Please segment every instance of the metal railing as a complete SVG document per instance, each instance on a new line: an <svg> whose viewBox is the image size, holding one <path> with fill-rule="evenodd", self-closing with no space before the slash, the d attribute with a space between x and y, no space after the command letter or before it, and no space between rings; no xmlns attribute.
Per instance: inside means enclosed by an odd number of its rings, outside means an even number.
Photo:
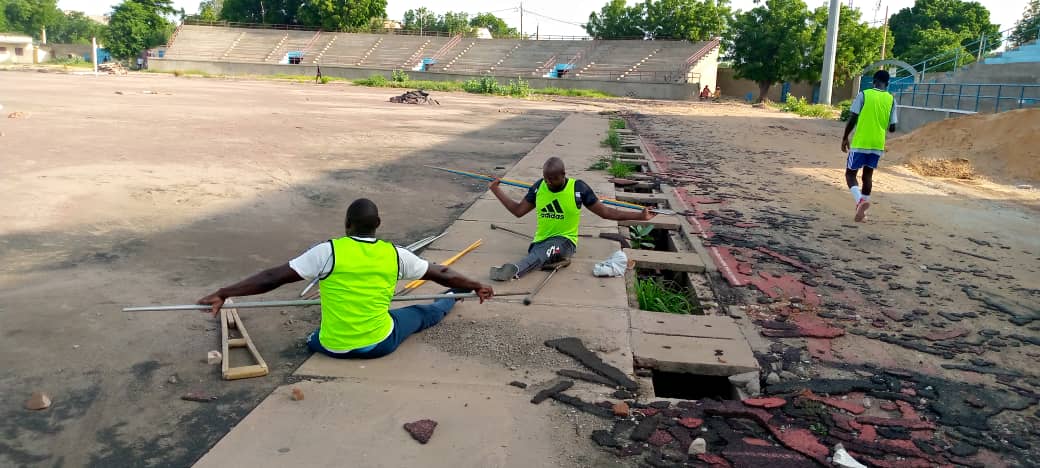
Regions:
<svg viewBox="0 0 1040 468"><path fill-rule="evenodd" d="M315 27L297 25L245 23L241 22L219 21L207 21L192 19L185 19L181 25L207 26L235 28L264 29L310 31L318 31L323 29ZM328 31L335 32L381 34L432 37L452 37L460 34L464 37L476 37L476 31L463 33L422 30L420 31L400 28L354 28L344 31ZM591 36L538 35L525 38L501 38L516 40L522 39L531 40L556 40L579 41L593 41Z"/></svg>
<svg viewBox="0 0 1040 468"><path fill-rule="evenodd" d="M932 84L915 84L893 92L899 104L905 106L921 107L976 112L998 112L1040 105L1040 85L1034 84L979 84L936 83Z"/></svg>

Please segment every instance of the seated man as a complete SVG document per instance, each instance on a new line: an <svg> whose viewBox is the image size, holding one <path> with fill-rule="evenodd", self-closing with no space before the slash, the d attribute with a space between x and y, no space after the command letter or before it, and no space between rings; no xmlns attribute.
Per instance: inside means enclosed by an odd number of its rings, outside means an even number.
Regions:
<svg viewBox="0 0 1040 468"><path fill-rule="evenodd" d="M716 102L721 100L721 87L717 86L713 95L713 101L717 101Z"/></svg>
<svg viewBox="0 0 1040 468"><path fill-rule="evenodd" d="M212 306L212 313L217 314L227 298L260 294L273 290L282 285L308 279L319 278L321 295L321 326L308 337L308 348L336 358L377 358L390 354L409 336L439 323L455 304L455 298L440 299L431 304L414 305L392 310L388 310L398 280L429 280L453 288L450 292L475 291L482 302L493 296L492 288L465 277L444 266L429 263L408 251L376 238L375 233L380 224L377 207L369 199L358 199L349 206L346 216L346 236L318 244L286 264L263 271L200 299L197 303Z"/></svg>
<svg viewBox="0 0 1040 468"><path fill-rule="evenodd" d="M706 100L711 98L712 94L710 88L706 85L701 92L699 96L700 100Z"/></svg>
<svg viewBox="0 0 1040 468"><path fill-rule="evenodd" d="M580 210L583 205L602 218L615 221L630 220L644 221L652 219L655 215L647 209L640 211L624 212L607 206L598 200L594 193L584 181L567 178L563 161L557 157L551 157L543 164L543 178L534 183L522 201L516 202L503 192L498 179L490 183L490 190L511 214L519 218L538 207L536 232L527 256L517 262L491 268L490 277L496 281L506 281L518 278L548 263L556 263L570 258L576 251L580 218Z"/></svg>

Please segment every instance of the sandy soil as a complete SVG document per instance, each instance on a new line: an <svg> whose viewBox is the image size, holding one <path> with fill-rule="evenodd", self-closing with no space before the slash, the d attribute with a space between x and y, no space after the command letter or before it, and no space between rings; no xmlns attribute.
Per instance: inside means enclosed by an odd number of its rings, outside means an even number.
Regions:
<svg viewBox="0 0 1040 468"><path fill-rule="evenodd" d="M19 118L0 118L0 319L0 392L2 399L0 465L185 466L191 464L275 387L308 355L301 339L317 325L317 310L243 314L247 327L273 372L269 377L220 384L218 367L205 365L205 353L220 346L215 320L198 313L122 313L120 307L138 304L191 302L221 285L289 259L314 243L341 234L344 210L354 197L371 196L381 205L384 238L405 243L439 231L486 189L483 184L458 185L422 167L423 163L487 171L510 166L549 133L575 105L440 94L441 106L412 106L386 103L393 90L372 90L345 85L177 78L166 76L95 77L0 71L3 113L22 112ZM35 389L50 393L55 405L46 412L27 412L21 405ZM210 405L179 400L179 396L194 390L209 392L220 398ZM267 295L290 299L303 285Z"/></svg>
<svg viewBox="0 0 1040 468"><path fill-rule="evenodd" d="M994 114L980 114L939 121L926 125L906 135L892 140L888 154L894 162L904 163L920 175L965 179L979 178L1005 184L1037 184L1040 180L1040 108L1029 108Z"/></svg>
<svg viewBox="0 0 1040 468"><path fill-rule="evenodd" d="M670 176L692 176L701 180L683 185L695 194L724 200L722 204L700 206L758 226L745 229L721 222L714 223L712 244L735 245L748 242L765 246L819 268L818 277L804 276L821 283L822 311L837 313L839 326L855 332L833 342L833 356L814 356L816 365L802 375L832 375L845 363L920 370L958 382L979 382L1007 390L991 375L942 369L941 364L968 364L968 357L992 361L998 368L1022 373L1025 377L1014 381L1032 393L1040 389L1040 375L1033 364L1040 355L1040 347L1007 336L1040 337L1040 321L1014 325L1011 314L997 312L970 298L967 291L996 295L1022 316L1040 319L1040 211L1040 193L983 182L968 184L923 177L884 161L876 176L867 223L853 223L854 205L843 178L845 155L840 152L841 122L801 118L738 104L669 106L646 104L629 106L637 131L677 159ZM979 351L950 359L914 351L868 337L875 332L917 337L908 341L930 345L921 335L950 332L963 329L964 337L949 343ZM756 301L758 293L748 288L730 289L718 277L730 304L744 304L750 312L770 310ZM1023 432L1036 407L1020 413L1004 413L996 434ZM757 259L756 268L787 275L797 270L767 257ZM939 312L975 312L979 316L952 322ZM1019 460L1037 456L1035 451L1015 453ZM804 340L783 340L804 347Z"/></svg>

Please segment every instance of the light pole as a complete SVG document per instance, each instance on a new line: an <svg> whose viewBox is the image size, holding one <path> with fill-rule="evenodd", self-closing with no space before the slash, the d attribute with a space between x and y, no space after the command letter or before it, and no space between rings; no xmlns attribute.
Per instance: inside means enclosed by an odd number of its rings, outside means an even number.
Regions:
<svg viewBox="0 0 1040 468"><path fill-rule="evenodd" d="M837 42L839 17L840 15L840 4L839 0L830 0L830 5L828 19L828 25L824 53L824 57L821 86L819 96L819 103L830 105L831 103Z"/></svg>

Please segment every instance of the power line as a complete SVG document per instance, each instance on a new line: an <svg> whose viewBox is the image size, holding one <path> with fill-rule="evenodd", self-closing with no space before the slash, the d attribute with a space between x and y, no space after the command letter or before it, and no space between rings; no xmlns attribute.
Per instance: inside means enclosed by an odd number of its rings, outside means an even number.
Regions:
<svg viewBox="0 0 1040 468"><path fill-rule="evenodd" d="M584 27L586 25L583 23L578 23L570 21L562 20L544 15L530 10L526 10L526 13L546 19L557 22L561 23L580 27Z"/></svg>

